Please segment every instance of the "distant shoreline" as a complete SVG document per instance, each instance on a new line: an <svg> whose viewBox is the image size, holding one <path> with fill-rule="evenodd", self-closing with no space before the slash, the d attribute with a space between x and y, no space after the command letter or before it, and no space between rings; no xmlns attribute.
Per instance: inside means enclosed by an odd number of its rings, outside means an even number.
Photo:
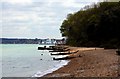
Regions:
<svg viewBox="0 0 120 79"><path fill-rule="evenodd" d="M46 43L46 45L50 44L54 44L58 41L62 41L62 39L48 39L50 38L43 39L39 39L37 38L33 39L29 39L15 38L0 38L0 44L38 44L42 45L40 44L45 45Z"/></svg>

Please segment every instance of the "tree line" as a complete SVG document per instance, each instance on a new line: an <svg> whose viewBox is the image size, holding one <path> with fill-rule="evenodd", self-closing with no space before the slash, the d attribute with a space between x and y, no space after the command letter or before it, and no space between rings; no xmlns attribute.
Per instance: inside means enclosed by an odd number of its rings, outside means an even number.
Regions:
<svg viewBox="0 0 120 79"><path fill-rule="evenodd" d="M87 6L83 8L79 11L72 14L68 14L66 19L63 22L60 28L62 35L63 36L67 38L67 44L73 46L78 46L95 47L101 47L112 48L116 48L120 47L120 2L102 2L93 5Z"/></svg>

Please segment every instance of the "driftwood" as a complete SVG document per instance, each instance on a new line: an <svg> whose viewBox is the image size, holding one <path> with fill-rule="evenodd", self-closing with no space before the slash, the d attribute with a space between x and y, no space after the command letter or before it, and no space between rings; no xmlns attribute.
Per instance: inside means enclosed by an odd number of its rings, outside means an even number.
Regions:
<svg viewBox="0 0 120 79"><path fill-rule="evenodd" d="M74 58L76 57L70 57L66 56L68 57L58 58L53 58L53 60L65 60Z"/></svg>
<svg viewBox="0 0 120 79"><path fill-rule="evenodd" d="M69 49L65 49L67 50L61 49L56 49L48 52L65 52L71 50Z"/></svg>
<svg viewBox="0 0 120 79"><path fill-rule="evenodd" d="M48 52L66 52L64 50L58 49L60 50L54 50Z"/></svg>
<svg viewBox="0 0 120 79"><path fill-rule="evenodd" d="M76 53L80 50L76 50L78 51L73 52L71 53Z"/></svg>
<svg viewBox="0 0 120 79"><path fill-rule="evenodd" d="M63 55L72 54L70 53L57 53L55 54L51 53L51 55Z"/></svg>
<svg viewBox="0 0 120 79"><path fill-rule="evenodd" d="M60 52L58 51L62 52L70 50L66 48L69 48L67 47L54 46L51 46L47 47L46 46L42 47L38 47L38 50L54 50L50 52Z"/></svg>
<svg viewBox="0 0 120 79"><path fill-rule="evenodd" d="M52 48L42 47L38 47L38 50L54 50Z"/></svg>
<svg viewBox="0 0 120 79"><path fill-rule="evenodd" d="M54 54L52 52L51 55L64 55L77 53L79 50L78 50L74 52L62 53L58 53Z"/></svg>

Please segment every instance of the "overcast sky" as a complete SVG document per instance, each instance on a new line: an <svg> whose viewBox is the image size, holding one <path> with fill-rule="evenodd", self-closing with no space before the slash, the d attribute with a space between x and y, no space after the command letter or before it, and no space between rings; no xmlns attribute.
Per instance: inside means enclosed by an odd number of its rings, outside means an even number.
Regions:
<svg viewBox="0 0 120 79"><path fill-rule="evenodd" d="M2 13L2 20L1 18L0 23L2 23L2 37L6 38L61 38L60 29L61 24L65 18L66 18L67 14L76 12L77 11L84 7L84 6L92 4L97 2L101 0L1 0L0 5L1 6L0 9L1 9L0 13Z"/></svg>

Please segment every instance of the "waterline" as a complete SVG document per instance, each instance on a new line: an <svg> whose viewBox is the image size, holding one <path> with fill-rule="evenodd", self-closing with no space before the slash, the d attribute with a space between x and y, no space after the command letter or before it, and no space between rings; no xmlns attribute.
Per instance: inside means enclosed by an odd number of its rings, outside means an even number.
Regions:
<svg viewBox="0 0 120 79"><path fill-rule="evenodd" d="M52 72L57 70L62 67L68 64L69 61L63 60L61 60L59 64L55 65L54 68L47 70L43 72L39 71L32 76L33 77L41 77L47 74L52 73Z"/></svg>
<svg viewBox="0 0 120 79"><path fill-rule="evenodd" d="M39 77L44 75L48 73L50 73L60 68L61 67L62 67L68 63L69 61L62 60L58 61L54 61L53 58L54 57L58 57L56 56L51 56L49 51L43 50L44 51L38 50L37 51L38 46L39 46L41 45L33 44L5 44L2 45L2 51L3 49L2 54L3 54L2 57L2 77Z"/></svg>

